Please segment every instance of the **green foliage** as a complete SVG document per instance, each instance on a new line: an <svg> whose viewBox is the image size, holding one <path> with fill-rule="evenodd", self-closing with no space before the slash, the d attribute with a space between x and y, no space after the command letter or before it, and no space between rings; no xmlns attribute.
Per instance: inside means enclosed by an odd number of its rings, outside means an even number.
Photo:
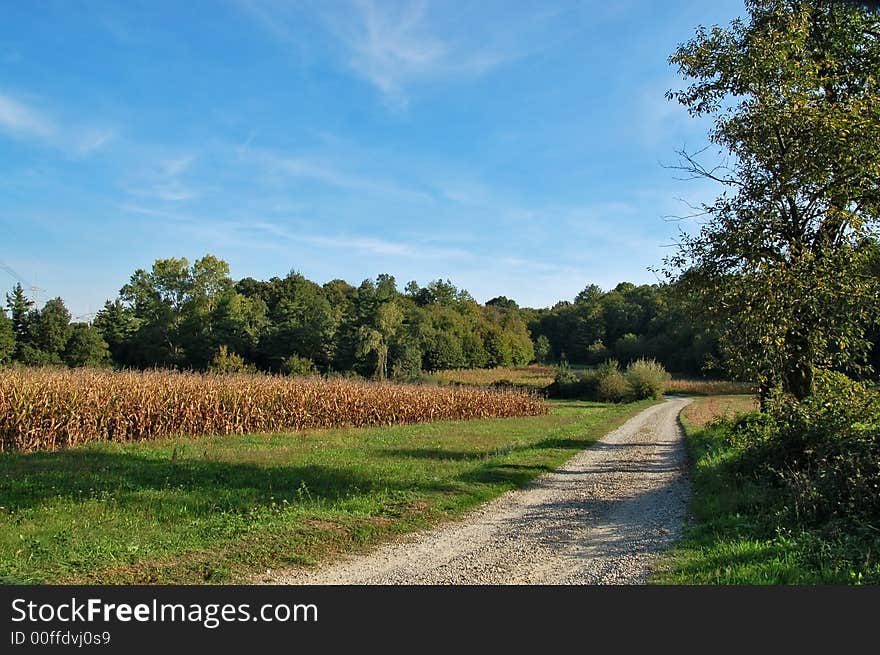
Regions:
<svg viewBox="0 0 880 655"><path fill-rule="evenodd" d="M596 388L598 399L608 402L622 402L630 399L632 395L632 391L626 376L619 370L619 363L615 360L608 360L598 369Z"/></svg>
<svg viewBox="0 0 880 655"><path fill-rule="evenodd" d="M129 368L163 367L208 370L221 345L242 358L247 365L262 371L279 372L292 355L312 361L315 372L353 371L364 377L414 379L423 371L430 373L462 368L521 367L537 359L561 361L571 353L575 362L597 364L613 354L603 345L610 339L637 339L640 348L663 363L674 362L676 371L699 371L704 360L713 358L716 341L707 331L695 327L689 310L668 285L619 285L607 293L594 286L587 287L573 303L562 303L551 309L519 308L514 301L500 297L482 305L447 281L434 281L425 288L411 282L401 294L392 276L383 274L356 287L337 279L320 286L294 271L262 282L248 277L233 283L224 262L208 254L191 265L184 259L157 260L149 271L137 270L115 300L106 302L92 323L109 348L113 366ZM44 320L32 307L21 287L6 296L15 309L24 340L16 338L14 361L32 364L60 364L68 359L67 348L47 347L37 332L41 322L55 325L49 332L63 332L64 315L50 310ZM575 397L595 398L595 375L580 375L577 385L567 391Z"/></svg>
<svg viewBox="0 0 880 655"><path fill-rule="evenodd" d="M779 486L784 495L787 510L798 524L809 527L824 526L838 528L845 522L880 526L880 422L880 393L839 373L818 370L816 377L816 392L800 401L789 396L778 395L768 404L768 414L747 417L736 424L731 434L731 442L743 450L739 471L742 476L759 475Z"/></svg>
<svg viewBox="0 0 880 655"><path fill-rule="evenodd" d="M626 380L631 390L632 396L636 399L652 398L657 399L662 397L671 378L669 374L662 365L652 359L638 359L630 364L627 368L625 375Z"/></svg>
<svg viewBox="0 0 880 655"><path fill-rule="evenodd" d="M611 354L610 350L604 344L600 338L589 345L587 349L586 362L590 364L597 364L610 358Z"/></svg>
<svg viewBox="0 0 880 655"><path fill-rule="evenodd" d="M28 363L36 363L56 365L62 364L67 343L71 333L70 322L70 314L60 297L47 301L41 310L31 310L27 318L28 332L24 345L30 347L23 351L23 359Z"/></svg>
<svg viewBox="0 0 880 655"><path fill-rule="evenodd" d="M552 361L551 345L547 336L542 334L537 337L534 344L535 358L538 363L547 364Z"/></svg>
<svg viewBox="0 0 880 655"><path fill-rule="evenodd" d="M70 326L70 336L66 345L63 360L70 367L101 367L110 366L111 356L108 345L96 328L84 323L75 323Z"/></svg>
<svg viewBox="0 0 880 655"><path fill-rule="evenodd" d="M626 364L634 361L642 354L643 350L642 341L638 335L633 333L626 333L614 342L614 352L616 359Z"/></svg>
<svg viewBox="0 0 880 655"><path fill-rule="evenodd" d="M767 479L741 475L737 470L743 450L732 442L730 423L716 423L702 429L688 428L688 450L694 463L691 474L693 489L692 511L696 519L666 562L662 562L653 581L663 584L743 584L747 585L818 584L875 584L880 581L880 566L871 554L877 551L876 533L870 530L854 529L832 533L800 527L785 522L785 512L778 488Z"/></svg>
<svg viewBox="0 0 880 655"><path fill-rule="evenodd" d="M254 367L247 364L244 358L232 351L224 344L220 346L217 353L212 359L208 370L215 373L239 373L253 371Z"/></svg>
<svg viewBox="0 0 880 655"><path fill-rule="evenodd" d="M534 335L545 336L551 344L551 359L559 360L564 353L571 361L579 364L596 365L613 356L625 364L639 357L651 357L664 364L667 369L690 376L717 375L724 374L717 366L719 356L716 330L710 330L702 320L696 320L692 296L678 292L676 285L637 285L622 283L610 291L604 292L592 284L577 295L575 302L561 302L550 309L519 312L529 318L528 327Z"/></svg>
<svg viewBox="0 0 880 655"><path fill-rule="evenodd" d="M567 362L563 362L557 367L555 375L555 382L559 385L570 385L576 383L579 379L576 373L572 370Z"/></svg>
<svg viewBox="0 0 880 655"><path fill-rule="evenodd" d="M13 360L16 348L16 343L15 334L12 321L6 315L4 310L0 307L0 366Z"/></svg>
<svg viewBox="0 0 880 655"><path fill-rule="evenodd" d="M803 399L814 391L813 369L832 368L863 372L870 343L866 337L880 315L880 279L867 274L880 216L880 14L864 5L823 0L749 0L747 20L736 20L727 28L700 29L694 39L680 46L669 60L693 83L681 92L669 93L694 115L714 118L710 141L731 154L731 167L708 168L683 151L681 167L693 175L721 183L726 189L714 203L703 206L705 219L698 235L683 234L678 254L666 260L667 272L684 271L682 279L700 299L696 304L719 329L728 366L739 376L758 381L764 388L779 385Z"/></svg>
<svg viewBox="0 0 880 655"><path fill-rule="evenodd" d="M401 339L395 343L392 349L391 356L391 378L398 380L413 380L419 378L422 372L422 353L416 341L412 339Z"/></svg>
<svg viewBox="0 0 880 655"><path fill-rule="evenodd" d="M563 360L556 368L554 381L546 390L549 396L559 398L589 400L596 400L597 396L596 390L597 382L597 375L591 371L577 372L571 369L567 361Z"/></svg>
<svg viewBox="0 0 880 655"><path fill-rule="evenodd" d="M880 544L876 531L880 521L880 393L839 373L818 372L815 393L802 400L778 392L767 402L767 411L742 415L733 420L720 420L696 430L685 421L689 450L693 460L694 512L697 520L658 580L675 584L828 584L880 583L880 564L874 555Z"/></svg>
<svg viewBox="0 0 880 655"><path fill-rule="evenodd" d="M283 362L281 368L281 372L288 375L298 376L311 375L316 374L316 369L314 363L309 359L294 354L286 358Z"/></svg>
<svg viewBox="0 0 880 655"><path fill-rule="evenodd" d="M6 293L7 306L10 312L10 316L17 347L16 355L20 355L21 349L30 339L28 320L34 303L26 297L21 284L16 284L11 293Z"/></svg>
<svg viewBox="0 0 880 655"><path fill-rule="evenodd" d="M107 300L104 306L95 316L93 325L107 344L113 361L123 367L136 365L135 347L134 338L142 322L118 299L113 302Z"/></svg>

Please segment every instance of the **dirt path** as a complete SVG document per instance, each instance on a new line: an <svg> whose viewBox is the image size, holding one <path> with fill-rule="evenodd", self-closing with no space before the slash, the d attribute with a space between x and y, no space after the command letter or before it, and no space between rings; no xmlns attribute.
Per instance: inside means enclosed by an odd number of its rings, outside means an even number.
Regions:
<svg viewBox="0 0 880 655"><path fill-rule="evenodd" d="M689 487L685 472L682 434L676 416L689 400L671 399L647 409L553 472L541 476L526 489L510 492L466 515L462 519L381 547L368 554L350 558L321 568L279 571L264 577L261 582L283 584L625 584L645 582L659 554L679 536L686 512Z"/></svg>

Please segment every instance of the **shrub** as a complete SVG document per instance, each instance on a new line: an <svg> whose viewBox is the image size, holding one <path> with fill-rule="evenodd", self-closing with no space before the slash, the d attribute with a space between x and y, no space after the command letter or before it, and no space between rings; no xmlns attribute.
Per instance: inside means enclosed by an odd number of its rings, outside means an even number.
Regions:
<svg viewBox="0 0 880 655"><path fill-rule="evenodd" d="M587 361L590 363L596 363L604 361L608 359L610 355L610 351L601 340L597 340L587 347Z"/></svg>
<svg viewBox="0 0 880 655"><path fill-rule="evenodd" d="M316 369L314 363L310 359L293 354L286 358L283 362L281 368L281 372L288 375L301 376L311 375L315 373Z"/></svg>
<svg viewBox="0 0 880 655"><path fill-rule="evenodd" d="M576 372L569 368L567 363L562 363L557 369L553 383L544 389L545 394L553 397L569 399L583 399L596 400L597 375L591 371Z"/></svg>
<svg viewBox="0 0 880 655"><path fill-rule="evenodd" d="M252 371L253 367L247 364L243 358L237 354L228 350L227 345L221 345L217 353L212 360L209 366L209 371L213 373L239 373Z"/></svg>
<svg viewBox="0 0 880 655"><path fill-rule="evenodd" d="M772 481L782 494L786 510L798 525L817 526L856 522L877 527L880 523L880 395L862 383L854 381L839 373L817 371L815 393L800 401L778 393L769 400L767 414L752 414L735 423L731 439L744 450L738 469L741 476L762 476Z"/></svg>
<svg viewBox="0 0 880 655"><path fill-rule="evenodd" d="M597 376L597 386L596 388L598 399L607 402L621 402L629 399L631 393L631 389L624 374L619 369L619 363L615 360L608 360L598 369Z"/></svg>
<svg viewBox="0 0 880 655"><path fill-rule="evenodd" d="M576 383L578 380L577 374L569 367L567 363L562 363L557 368L554 379L557 384L561 386L570 385Z"/></svg>
<svg viewBox="0 0 880 655"><path fill-rule="evenodd" d="M629 365L626 372L626 379L632 391L634 399L661 398L671 377L662 365L652 359L638 359Z"/></svg>

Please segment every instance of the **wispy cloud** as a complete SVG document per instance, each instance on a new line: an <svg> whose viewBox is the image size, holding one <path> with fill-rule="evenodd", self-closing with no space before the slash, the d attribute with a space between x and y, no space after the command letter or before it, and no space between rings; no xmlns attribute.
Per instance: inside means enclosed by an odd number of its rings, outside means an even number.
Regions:
<svg viewBox="0 0 880 655"><path fill-rule="evenodd" d="M84 157L102 148L116 137L118 131L114 128L96 127L88 125L60 124L43 110L4 93L0 93L0 130L15 138L37 141L77 157Z"/></svg>
<svg viewBox="0 0 880 655"><path fill-rule="evenodd" d="M484 32L477 38L465 32L472 26L456 21L443 21L439 13L459 8L455 5L437 5L436 9L426 0L405 0L399 1L351 0L342 11L338 5L315 4L313 13L334 40L344 66L376 88L387 103L399 108L407 105L407 87L420 80L447 77L478 77L523 54L522 41L515 47L516 39L508 39L508 43L487 43ZM297 28L304 14L285 6L260 0L238 0L238 4L247 16L293 55L302 58L304 51L303 40Z"/></svg>
<svg viewBox="0 0 880 655"><path fill-rule="evenodd" d="M159 168L162 174L171 177L177 176L189 169L193 162L197 159L197 155L190 153L170 157L159 162Z"/></svg>
<svg viewBox="0 0 880 655"><path fill-rule="evenodd" d="M0 129L14 136L48 139L54 136L58 132L55 124L38 110L5 94L0 94Z"/></svg>
<svg viewBox="0 0 880 655"><path fill-rule="evenodd" d="M429 193L402 185L397 182L347 170L331 159L306 155L291 155L281 154L267 150L248 149L239 150L239 157L263 167L269 173L294 178L300 178L337 188L385 196L393 196L411 200L431 200Z"/></svg>
<svg viewBox="0 0 880 655"><path fill-rule="evenodd" d="M126 193L137 198L157 200L166 203L176 203L199 199L207 188L202 185L193 186L183 178L200 156L193 152L170 152L166 149L153 146L140 146L130 158L135 161L142 161L142 165L135 165L128 174L129 178L122 186Z"/></svg>
<svg viewBox="0 0 880 655"><path fill-rule="evenodd" d="M373 255L413 259L458 259L475 257L472 252L458 248L444 248L422 243L395 241L358 235L345 234L327 235L292 231L285 226L274 222L252 222L247 224L247 228L261 231L294 242L299 242L318 247L342 250L352 250Z"/></svg>
<svg viewBox="0 0 880 655"><path fill-rule="evenodd" d="M315 248L350 251L383 257L416 260L476 260L476 254L460 248L445 248L427 243L411 241L397 241L356 234L330 234L318 233L300 228L294 229L278 221L204 218L191 214L126 203L116 205L124 212L160 219L164 222L195 229L201 233L223 235L225 241L260 248L289 248L289 244L300 244ZM260 233L268 238L259 238Z"/></svg>
<svg viewBox="0 0 880 655"><path fill-rule="evenodd" d="M116 138L119 132L114 128L84 128L80 133L71 136L70 147L74 153L80 156L86 156L102 148Z"/></svg>
<svg viewBox="0 0 880 655"><path fill-rule="evenodd" d="M406 105L405 87L419 79L448 76L481 76L517 55L513 53L489 49L483 44L466 43L448 32L442 36L436 32L430 16L430 8L426 0L398 3L357 0L353 3L353 11L346 14L337 13L326 19L327 25L345 48L348 67L375 86L387 100L399 105Z"/></svg>
<svg viewBox="0 0 880 655"><path fill-rule="evenodd" d="M360 0L354 6L353 21L344 23L335 21L335 31L350 51L350 66L386 94L400 100L403 84L412 76L429 73L442 65L449 55L449 46L438 38L430 34L425 23L426 2L417 2L398 8L397 12L392 13L387 5L380 8L370 0Z"/></svg>
<svg viewBox="0 0 880 655"><path fill-rule="evenodd" d="M176 181L172 181L168 183L156 184L151 186L137 187L128 187L124 190L130 195L137 198L158 200L167 203L174 203L195 200L201 197L202 193L198 190L186 186Z"/></svg>

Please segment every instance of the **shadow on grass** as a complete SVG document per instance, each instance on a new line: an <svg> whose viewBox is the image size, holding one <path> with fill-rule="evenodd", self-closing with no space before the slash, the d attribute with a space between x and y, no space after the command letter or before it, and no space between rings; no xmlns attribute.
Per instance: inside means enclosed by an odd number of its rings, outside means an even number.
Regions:
<svg viewBox="0 0 880 655"><path fill-rule="evenodd" d="M400 458L427 459L442 461L476 461L519 452L547 450L566 450L577 452L597 445L595 439L575 439L553 438L530 444L478 451L449 450L440 448L406 448L386 449L382 451L383 455Z"/></svg>
<svg viewBox="0 0 880 655"><path fill-rule="evenodd" d="M150 457L134 453L73 449L55 452L0 454L0 505L16 510L38 507L53 499L81 500L92 499L111 499L119 507L142 505L145 496L154 495L163 508L173 511L175 505L186 506L187 513L197 516L219 511L245 512L257 506L284 502L301 504L342 499L375 491L435 491L442 486L395 481L351 467L260 465L248 463L213 461L188 457L178 460ZM575 452L593 445L594 440L554 438L533 444L483 451L428 449L389 449L381 452L386 456L446 461L473 461L479 468L460 480L483 483L524 484L540 473L553 470L548 466L498 463L491 460L519 452L563 449Z"/></svg>
<svg viewBox="0 0 880 655"><path fill-rule="evenodd" d="M299 466L262 466L251 464L185 459L177 461L144 457L134 454L72 450L59 452L7 455L0 458L0 503L10 509L23 509L41 506L50 499L64 498L75 500L110 498L119 506L142 504L144 494L156 493L163 508L176 504L186 504L189 513L197 515L220 511L247 511L257 506L286 501L299 504L333 500L369 493L376 489L395 491L413 488L364 474L350 468L313 465Z"/></svg>
<svg viewBox="0 0 880 655"><path fill-rule="evenodd" d="M534 465L529 465L498 463L491 463L474 470L459 475L458 480L467 483L474 483L494 485L498 484L509 488L525 486L540 474L554 471L553 467L538 464Z"/></svg>

